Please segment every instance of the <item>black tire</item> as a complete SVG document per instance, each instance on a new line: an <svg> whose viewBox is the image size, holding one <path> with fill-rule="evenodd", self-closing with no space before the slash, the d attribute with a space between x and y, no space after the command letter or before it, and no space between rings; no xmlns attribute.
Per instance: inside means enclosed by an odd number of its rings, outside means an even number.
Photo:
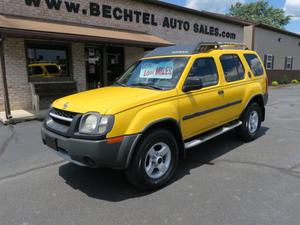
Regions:
<svg viewBox="0 0 300 225"><path fill-rule="evenodd" d="M260 128L261 128L262 114L262 112L260 107L257 103L253 103L247 107L245 111L241 117L242 125L239 127L237 129L238 136L239 136L241 140L248 142L252 141L258 137ZM251 127L250 123L250 119L251 115L254 116L252 115L257 114L258 118L256 130L255 127Z"/></svg>
<svg viewBox="0 0 300 225"><path fill-rule="evenodd" d="M169 131L161 129L156 129L145 133L138 145L136 147L135 152L133 158L129 167L126 171L126 175L129 182L138 188L149 190L157 189L167 184L173 176L178 164L179 158L179 150L177 142L174 136ZM155 159L153 158L149 156L150 150L159 147L161 143L166 144L163 146L168 146L168 158L169 166L164 175L157 178L153 178L148 175L146 165L154 164L152 161ZM160 172L158 168L153 169L153 175L156 169L159 173ZM155 165L161 165L158 159ZM165 158L161 160L167 160ZM158 154L159 151L155 152ZM151 161L149 163L150 157ZM165 162L160 162L161 163Z"/></svg>

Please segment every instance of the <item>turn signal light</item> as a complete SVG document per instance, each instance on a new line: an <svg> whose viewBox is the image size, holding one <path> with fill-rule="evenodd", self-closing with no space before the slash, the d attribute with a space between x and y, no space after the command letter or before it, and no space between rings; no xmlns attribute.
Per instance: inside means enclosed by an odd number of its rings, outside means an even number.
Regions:
<svg viewBox="0 0 300 225"><path fill-rule="evenodd" d="M116 137L118 138L113 138L107 139L107 144L109 144L118 143L123 141L124 137Z"/></svg>

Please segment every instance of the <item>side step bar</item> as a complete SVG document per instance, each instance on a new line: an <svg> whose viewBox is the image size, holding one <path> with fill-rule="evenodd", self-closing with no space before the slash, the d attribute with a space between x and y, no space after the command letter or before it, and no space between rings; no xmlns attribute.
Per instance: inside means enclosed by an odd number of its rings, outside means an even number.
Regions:
<svg viewBox="0 0 300 225"><path fill-rule="evenodd" d="M236 122L229 124L231 125L226 125L218 129L217 129L213 132L199 137L189 142L185 143L185 149L188 149L194 147L210 140L216 137L232 130L237 127L241 126L242 124L241 120Z"/></svg>

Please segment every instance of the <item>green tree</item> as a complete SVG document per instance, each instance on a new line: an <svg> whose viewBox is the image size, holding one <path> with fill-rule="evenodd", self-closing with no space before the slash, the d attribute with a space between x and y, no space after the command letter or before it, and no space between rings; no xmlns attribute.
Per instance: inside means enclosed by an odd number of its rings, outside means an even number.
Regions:
<svg viewBox="0 0 300 225"><path fill-rule="evenodd" d="M291 18L290 16L286 16L284 11L283 9L275 8L269 4L266 0L261 0L256 2L248 3L243 4L239 2L235 4L230 7L228 15L238 17L244 20L251 21L249 22L261 23L272 26L278 28L284 29L285 26L290 22Z"/></svg>

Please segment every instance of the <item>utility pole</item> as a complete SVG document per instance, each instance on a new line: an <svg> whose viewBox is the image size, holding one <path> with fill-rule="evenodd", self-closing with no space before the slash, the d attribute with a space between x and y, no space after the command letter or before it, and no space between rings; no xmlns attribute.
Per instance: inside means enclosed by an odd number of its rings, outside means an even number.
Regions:
<svg viewBox="0 0 300 225"><path fill-rule="evenodd" d="M4 38L0 33L0 56L1 66L2 74L3 92L4 97L5 109L6 119L10 120L11 119L12 119L11 111L10 106L8 90L6 74L5 60L4 55Z"/></svg>

